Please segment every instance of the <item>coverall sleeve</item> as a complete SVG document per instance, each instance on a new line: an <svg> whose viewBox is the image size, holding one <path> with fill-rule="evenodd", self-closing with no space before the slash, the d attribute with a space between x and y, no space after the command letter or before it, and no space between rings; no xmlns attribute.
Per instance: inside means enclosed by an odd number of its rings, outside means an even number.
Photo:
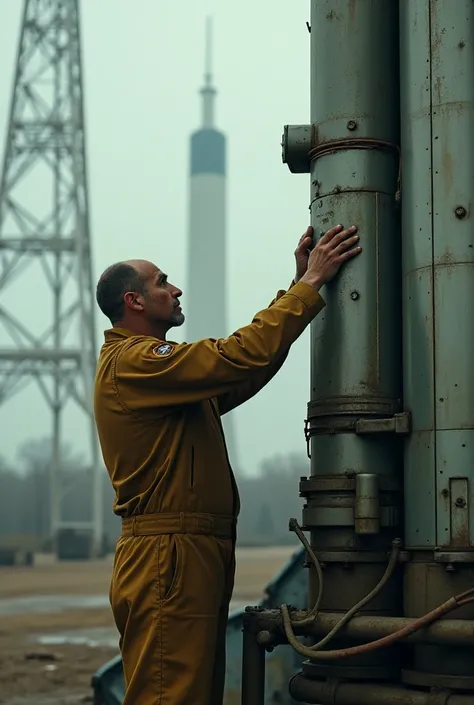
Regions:
<svg viewBox="0 0 474 705"><path fill-rule="evenodd" d="M226 339L206 339L189 344L165 344L152 337L131 337L116 358L114 387L121 402L130 412L176 407L218 397L253 379L266 374L273 363L281 358L325 304L320 295L308 284L299 282L270 306L257 314L251 324L238 330Z"/></svg>
<svg viewBox="0 0 474 705"><path fill-rule="evenodd" d="M217 400L220 414L224 415L249 400L265 387L273 378L281 368L287 357L291 346L291 343L286 349L282 351L281 355L273 360L267 368L256 374L244 384L238 386L227 392L220 395ZM269 308L287 292L284 290L279 290L269 306ZM293 280L288 291L295 285Z"/></svg>

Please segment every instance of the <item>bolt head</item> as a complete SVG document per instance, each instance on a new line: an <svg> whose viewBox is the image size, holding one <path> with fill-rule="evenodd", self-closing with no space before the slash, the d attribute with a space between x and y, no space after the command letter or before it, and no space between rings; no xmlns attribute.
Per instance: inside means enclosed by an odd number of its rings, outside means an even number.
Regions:
<svg viewBox="0 0 474 705"><path fill-rule="evenodd" d="M466 210L463 206L459 206L455 208L455 215L458 219L462 219L466 216L467 212Z"/></svg>
<svg viewBox="0 0 474 705"><path fill-rule="evenodd" d="M357 129L357 122L354 120L349 120L347 123L347 128L349 131L353 131Z"/></svg>

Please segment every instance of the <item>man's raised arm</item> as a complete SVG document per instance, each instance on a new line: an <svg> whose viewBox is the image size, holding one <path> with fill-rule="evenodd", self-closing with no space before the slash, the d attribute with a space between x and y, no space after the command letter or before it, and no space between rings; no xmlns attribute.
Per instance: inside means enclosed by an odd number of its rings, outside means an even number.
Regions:
<svg viewBox="0 0 474 705"><path fill-rule="evenodd" d="M323 307L324 303L318 292L324 283L332 279L344 261L359 253L360 248L354 246L358 238L354 227L344 230L339 226L325 233L309 257L307 272L299 282L270 306L257 314L250 325L240 329L226 339L208 339L189 344L157 343L156 339L141 336L129 338L118 353L115 365L115 385L118 396L129 411L136 412L161 408L171 408L221 396L267 372L270 366L286 354L289 348Z"/></svg>

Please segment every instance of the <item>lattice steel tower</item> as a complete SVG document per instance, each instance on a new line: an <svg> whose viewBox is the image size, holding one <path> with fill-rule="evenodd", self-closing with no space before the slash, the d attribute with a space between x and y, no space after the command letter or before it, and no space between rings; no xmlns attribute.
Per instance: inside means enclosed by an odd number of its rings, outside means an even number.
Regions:
<svg viewBox="0 0 474 705"><path fill-rule="evenodd" d="M93 286L92 282L80 37L79 0L25 0L0 187L0 402L4 406L27 382L36 381L51 413L53 446L50 474L51 502L51 537L55 542L61 529L76 528L92 531L93 554L99 550L102 532L101 468L92 409L92 389L96 360ZM88 465L91 475L91 511L88 517L71 525L61 513L61 499L69 489L63 479L61 454L65 408L70 401L77 405L81 424L74 425L75 435L81 443L80 450L88 447Z"/></svg>

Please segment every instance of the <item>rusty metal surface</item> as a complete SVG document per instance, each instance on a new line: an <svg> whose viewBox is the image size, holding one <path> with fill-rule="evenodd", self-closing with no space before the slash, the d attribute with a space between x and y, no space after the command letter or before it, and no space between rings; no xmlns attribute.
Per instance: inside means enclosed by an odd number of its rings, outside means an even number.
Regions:
<svg viewBox="0 0 474 705"><path fill-rule="evenodd" d="M421 644L429 644L452 647L467 646L474 647L474 619L444 619L419 631L402 638L402 643ZM409 617L393 617L377 615L369 615L353 618L341 631L341 636L347 637L349 642L364 642L382 638L413 624L417 620ZM294 612L295 634L318 637L325 636L341 619L341 612L322 612L314 622L308 626L298 628L297 621L304 616L305 612ZM285 643L280 612L275 611L271 612L261 612L256 618L261 631L267 634L264 638L264 643Z"/></svg>
<svg viewBox="0 0 474 705"><path fill-rule="evenodd" d="M364 255L348 265L331 285L326 286L323 293L327 306L313 323L311 333L312 352L311 409L313 415L319 408L319 414L340 413L355 414L359 405L366 405L368 413L384 414L399 411L400 390L399 386L400 374L398 352L400 348L398 299L396 295L398 275L397 267L399 239L396 234L393 196L363 192L344 192L315 200L311 206L312 223L318 235L325 231L331 222L357 223ZM322 170L322 163L314 168ZM341 163L341 169L345 171L346 165Z"/></svg>
<svg viewBox="0 0 474 705"><path fill-rule="evenodd" d="M447 691L441 692L426 692L408 689L401 686L380 684L350 683L343 683L336 681L325 682L306 679L298 674L290 681L290 693L297 702L312 703L322 705L473 705L473 695L451 694Z"/></svg>
<svg viewBox="0 0 474 705"><path fill-rule="evenodd" d="M264 705L265 701L265 649L257 642L256 635L248 631L244 631L243 641L241 705Z"/></svg>
<svg viewBox="0 0 474 705"><path fill-rule="evenodd" d="M322 293L328 305L311 326L311 394L306 432L311 452L311 478L300 485L306 503L303 514L313 549L329 559L322 564L313 556L310 568L309 604L321 605L323 611L313 624L293 628L301 636L327 635L346 611L362 609L337 635L326 653L306 648L291 635L295 613L282 606L285 634L295 651L318 663L311 671L314 680L295 677L289 691L298 700L339 705L466 705L473 697L429 690L435 671L442 688L471 679L474 606L453 593L466 591L474 585L473 563L465 563L473 538L474 474L474 365L474 248L473 227L474 167L472 99L474 95L474 3L470 0L424 0L387 3L376 0L314 0L311 4L311 219L316 239L335 222L357 224L364 255L350 263ZM412 427L406 428L404 477L407 549L394 574L379 593L373 589L383 569L380 557L399 528L398 494L382 489L382 478L402 479L402 445L388 416L405 411L412 414ZM400 668L398 638L410 644L407 667L424 691L390 685L338 682L337 678L383 678ZM249 634L260 628L260 645L282 640L281 616L262 611L248 614L243 621ZM399 70L398 4L401 9L402 160L399 153ZM399 189L402 173L403 265L400 256ZM401 307L404 313L403 359L406 377L401 390ZM452 608L460 619L424 626L446 615ZM301 144L305 171L309 132L307 127ZM455 552L461 561L436 562L435 553L448 559ZM365 561L348 560L352 554L364 554ZM364 476L377 479L364 487Z"/></svg>
<svg viewBox="0 0 474 705"><path fill-rule="evenodd" d="M321 0L312 3L311 22L312 71L311 80L311 123L316 126L317 141L323 142L349 136L380 139L389 142L396 141L398 122L397 99L392 83L386 79L389 73L396 81L398 72L398 47L393 29L397 24L398 6L396 2L382 3L377 0ZM359 50L365 44L366 52ZM324 61L324 71L320 68Z"/></svg>
<svg viewBox="0 0 474 705"><path fill-rule="evenodd" d="M380 528L381 510L378 477L376 474L361 473L356 476L356 493L354 509L355 530L357 534L362 535L378 534Z"/></svg>
<svg viewBox="0 0 474 705"><path fill-rule="evenodd" d="M311 326L312 365L311 370L310 432L322 423L327 433L311 437L312 476L372 472L390 475L398 473L399 463L393 441L380 442L356 438L354 433L331 434L331 425L338 424L334 417L370 414L389 415L400 411L400 339L398 328L401 301L396 297L399 255L396 194L399 174L398 131L398 96L389 86L398 73L398 42L390 27L397 23L397 3L381 3L376 0L363 0L353 3L348 0L331 1L311 2L311 123L314 127L311 172L311 220L317 237L335 222L358 224L363 255L349 264L323 292L327 305ZM321 72L322 56L332 57ZM369 29L378 26L377 33Z"/></svg>
<svg viewBox="0 0 474 705"><path fill-rule="evenodd" d="M301 477L300 482L300 494L303 496L310 492L353 492L356 487L356 474L351 475L347 474L343 476L335 475L321 475L310 477ZM399 492L402 488L398 477L383 475L379 475L378 480L381 492Z"/></svg>
<svg viewBox="0 0 474 705"><path fill-rule="evenodd" d="M414 433L431 434L429 446L422 447L413 437L406 447L406 496L407 540L410 547L441 546L446 550L474 547L474 407L471 400L474 386L474 219L472 211L474 194L474 52L474 7L472 1L424 0L416 3L401 2L401 97L403 176L403 263L405 280L404 301L404 398L412 414Z"/></svg>
<svg viewBox="0 0 474 705"><path fill-rule="evenodd" d="M474 647L474 619L451 619L447 618L433 624L420 631L403 638L403 643L420 643L453 647L465 646ZM414 618L373 615L353 617L347 625L341 631L341 636L347 637L350 642L363 642L378 639L405 628L416 622ZM283 633L281 613L277 610L266 610L246 617L255 620L254 630L266 633L262 638L262 643L268 644L285 643L285 638ZM305 634L309 636L320 637L328 633L341 620L341 613L335 612L331 613L321 612L315 621L304 627L299 627L297 623L307 613L295 611L293 615L295 625L294 630L297 635Z"/></svg>
<svg viewBox="0 0 474 705"><path fill-rule="evenodd" d="M445 690L450 690L470 691L474 690L474 677L459 675L453 676L436 673L425 672L421 672L410 670L402 670L402 683L416 687L435 688ZM456 665L453 670L456 671Z"/></svg>

